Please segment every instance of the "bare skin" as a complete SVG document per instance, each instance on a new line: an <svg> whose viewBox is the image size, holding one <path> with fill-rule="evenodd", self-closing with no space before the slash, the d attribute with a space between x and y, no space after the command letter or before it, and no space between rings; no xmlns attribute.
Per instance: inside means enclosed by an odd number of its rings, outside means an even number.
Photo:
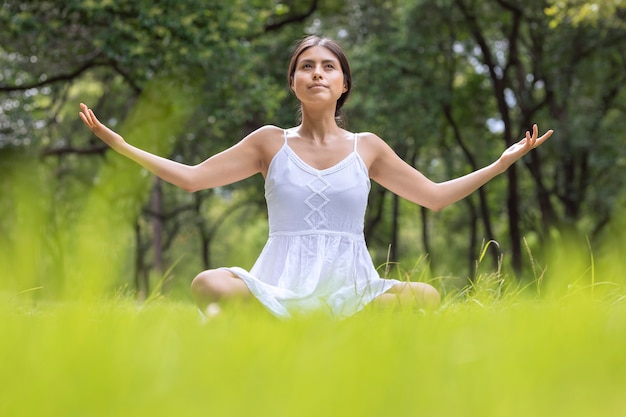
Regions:
<svg viewBox="0 0 626 417"><path fill-rule="evenodd" d="M304 51L299 57L291 86L302 107L302 124L288 130L290 145L300 158L314 168L323 169L333 166L351 153L354 145L353 134L337 126L334 113L337 101L347 87L339 61L331 51L316 45ZM198 165L190 166L154 155L130 145L119 135L98 121L93 111L81 103L79 116L94 134L119 153L131 159L161 178L190 192L227 185L259 173L265 177L271 160L283 144L283 129L273 126L265 126L255 131L230 148L209 158ZM538 127L534 125L531 132L527 132L521 140L504 151L496 161L485 167L458 178L442 182L433 182L400 158L383 140L373 133L359 133L358 151L369 172L370 178L400 196L416 204L437 211L466 197L496 176L504 172L515 162L549 138L553 132L549 129L543 136L538 136ZM249 298L251 294L243 281L228 270L205 270L193 279L191 286L192 294L201 311L212 303L226 298ZM395 286L375 301L382 303L414 303L419 307L434 308L440 303L440 294L430 284L407 282Z"/></svg>

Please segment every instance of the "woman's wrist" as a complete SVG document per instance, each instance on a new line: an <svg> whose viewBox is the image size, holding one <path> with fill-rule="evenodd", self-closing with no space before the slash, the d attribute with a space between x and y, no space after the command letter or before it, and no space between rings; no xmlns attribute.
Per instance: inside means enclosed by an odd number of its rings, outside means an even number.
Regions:
<svg viewBox="0 0 626 417"><path fill-rule="evenodd" d="M497 173L496 175L498 175L502 174L507 171L511 164L508 163L500 157L493 163L494 169L495 169Z"/></svg>

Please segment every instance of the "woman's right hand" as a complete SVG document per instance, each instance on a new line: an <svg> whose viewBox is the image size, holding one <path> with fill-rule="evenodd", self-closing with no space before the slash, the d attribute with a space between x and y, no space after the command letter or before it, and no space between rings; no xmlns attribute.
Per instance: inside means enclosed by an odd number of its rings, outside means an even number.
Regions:
<svg viewBox="0 0 626 417"><path fill-rule="evenodd" d="M124 144L124 139L118 134L100 122L95 115L93 111L84 104L80 103L81 112L79 112L79 116L87 126L95 135L112 148L116 150L122 145Z"/></svg>

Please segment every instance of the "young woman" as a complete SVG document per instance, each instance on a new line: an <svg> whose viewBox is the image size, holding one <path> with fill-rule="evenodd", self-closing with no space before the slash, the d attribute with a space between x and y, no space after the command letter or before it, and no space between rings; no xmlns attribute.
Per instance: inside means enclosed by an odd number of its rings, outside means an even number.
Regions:
<svg viewBox="0 0 626 417"><path fill-rule="evenodd" d="M191 285L192 295L202 311L212 310L220 299L253 296L275 315L282 317L325 311L335 317L348 317L372 302L411 304L421 308L435 308L440 302L439 292L431 285L380 278L369 255L363 235L364 218L371 179L407 200L433 210L439 210L465 197L505 170L525 154L542 143L551 135L552 130L539 137L536 124L522 140L510 147L491 165L456 179L436 184L407 164L379 137L371 133L352 133L340 127L337 122L342 107L350 93L352 85L348 60L339 45L331 39L311 36L299 42L289 65L288 80L290 88L301 103L301 124L286 130L270 125L258 129L230 148L192 167L148 153L129 144L119 135L100 123L91 109L81 103L80 117L93 133L119 153L135 161L161 178L190 192L230 184L259 173L265 178L265 189L269 218L269 239L251 271L236 267L207 270L197 275Z"/></svg>

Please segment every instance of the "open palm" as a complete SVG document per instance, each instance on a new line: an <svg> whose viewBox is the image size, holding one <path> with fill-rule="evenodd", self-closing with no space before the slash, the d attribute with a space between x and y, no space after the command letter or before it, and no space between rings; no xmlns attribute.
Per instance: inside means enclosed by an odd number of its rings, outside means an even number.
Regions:
<svg viewBox="0 0 626 417"><path fill-rule="evenodd" d="M536 124L534 124L531 132L527 131L525 137L518 142L513 144L502 153L500 160L508 165L512 164L521 158L531 150L539 146L553 134L553 130L549 130L544 134L538 138L538 128Z"/></svg>
<svg viewBox="0 0 626 417"><path fill-rule="evenodd" d="M118 146L123 142L123 138L118 134L100 122L95 115L93 111L84 104L80 103L81 112L78 114L82 120L96 136L108 145L115 149Z"/></svg>

